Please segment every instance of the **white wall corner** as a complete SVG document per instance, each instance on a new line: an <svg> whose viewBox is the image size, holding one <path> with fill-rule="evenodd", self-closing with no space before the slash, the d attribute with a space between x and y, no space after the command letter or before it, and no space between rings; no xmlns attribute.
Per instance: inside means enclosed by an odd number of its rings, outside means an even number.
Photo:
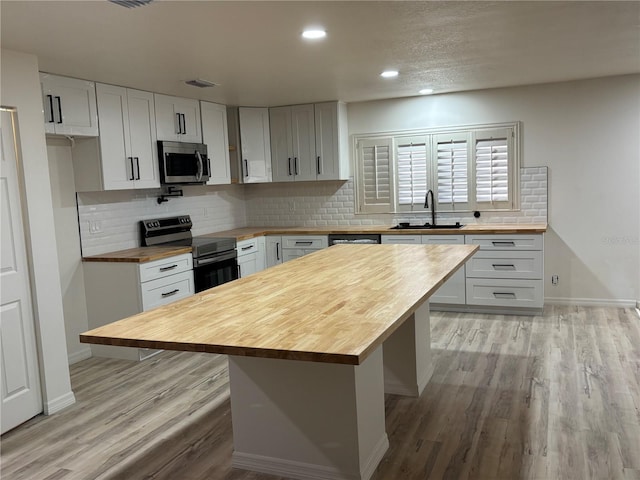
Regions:
<svg viewBox="0 0 640 480"><path fill-rule="evenodd" d="M92 353L90 347L86 345L86 347L74 352L69 353L68 358L68 362L70 366L81 361L92 357Z"/></svg>
<svg viewBox="0 0 640 480"><path fill-rule="evenodd" d="M65 394L52 400L44 402L44 415L51 415L56 413L72 405L76 402L75 396L71 390Z"/></svg>

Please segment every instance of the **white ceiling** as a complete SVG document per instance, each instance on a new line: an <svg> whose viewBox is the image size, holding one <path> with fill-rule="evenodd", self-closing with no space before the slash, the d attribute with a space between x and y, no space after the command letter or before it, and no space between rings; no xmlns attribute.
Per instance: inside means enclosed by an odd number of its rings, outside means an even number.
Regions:
<svg viewBox="0 0 640 480"><path fill-rule="evenodd" d="M129 9L104 1L1 1L1 48L36 54L43 71L153 91L220 102L230 105L267 106L341 99L348 102L417 95L419 88L430 87L439 93L570 80L640 72L640 2L529 2L523 1L497 2L315 1L256 2L156 1L147 6ZM302 40L299 34L308 25L321 25L327 29L327 39L313 42ZM221 84L208 90L183 85L184 79L201 78ZM389 68L400 70L400 77L383 80L378 73Z"/></svg>

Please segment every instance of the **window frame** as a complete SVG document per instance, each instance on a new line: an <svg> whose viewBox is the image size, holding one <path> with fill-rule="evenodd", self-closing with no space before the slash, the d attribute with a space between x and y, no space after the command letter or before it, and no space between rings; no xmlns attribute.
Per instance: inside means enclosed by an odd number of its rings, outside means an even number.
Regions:
<svg viewBox="0 0 640 480"><path fill-rule="evenodd" d="M412 139L425 138L427 161L427 178L428 186L437 186L433 190L437 205L435 209L439 212L453 212L466 213L476 211L518 211L520 207L520 187L519 183L521 163L521 121L439 127L424 129L405 130L353 135L353 152L356 165L354 180L356 189L355 202L355 214L384 213L427 213L423 203L400 204L398 147L409 143ZM508 162L508 184L509 200L505 202L478 202L476 196L476 140L485 138L486 132L507 131L512 135L507 141L509 155ZM464 134L468 137L467 149L467 200L466 204L444 203L438 201L437 181L436 138L443 135L452 135L457 138ZM371 144L382 142L386 144L391 139L392 157L390 167L391 178L389 187L392 194L391 201L385 205L377 204L373 209L364 203L362 195L364 188L364 179L361 175L362 171L360 152L358 145L364 142Z"/></svg>

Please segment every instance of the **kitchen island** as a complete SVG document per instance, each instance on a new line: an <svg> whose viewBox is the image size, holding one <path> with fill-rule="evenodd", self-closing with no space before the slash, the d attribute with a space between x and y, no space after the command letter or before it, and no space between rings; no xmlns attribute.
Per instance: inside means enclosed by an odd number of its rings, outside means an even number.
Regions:
<svg viewBox="0 0 640 480"><path fill-rule="evenodd" d="M430 343L428 299L479 247L470 245L339 245L320 251L156 309L89 331L79 338L87 343L228 354L234 441L233 466L295 478L369 479L388 447L384 418L384 392L420 396L432 373Z"/></svg>

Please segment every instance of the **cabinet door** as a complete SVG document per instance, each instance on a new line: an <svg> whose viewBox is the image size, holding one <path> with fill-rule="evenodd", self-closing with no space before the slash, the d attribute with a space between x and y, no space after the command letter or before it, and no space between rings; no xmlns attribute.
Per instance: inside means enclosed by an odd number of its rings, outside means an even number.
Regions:
<svg viewBox="0 0 640 480"><path fill-rule="evenodd" d="M272 168L272 178L274 182L294 181L293 156L293 151L291 133L291 107L277 107L269 109L270 133Z"/></svg>
<svg viewBox="0 0 640 480"><path fill-rule="evenodd" d="M207 145L208 156L210 160L211 170L211 174L207 185L224 184L231 184L228 132L227 115L226 106L218 104L206 102L201 102L202 128L203 143Z"/></svg>
<svg viewBox="0 0 640 480"><path fill-rule="evenodd" d="M293 165L295 180L305 181L310 180L316 180L316 147L314 121L314 105L298 105L291 107L291 134L294 160Z"/></svg>
<svg viewBox="0 0 640 480"><path fill-rule="evenodd" d="M41 73L40 77L43 91L43 98L45 118L45 133L80 136L98 136L98 120L97 116L95 82Z"/></svg>
<svg viewBox="0 0 640 480"><path fill-rule="evenodd" d="M349 162L347 149L346 114L346 108L343 104L336 102L315 104L314 108L315 112L316 158L317 180L344 180L349 178Z"/></svg>
<svg viewBox="0 0 640 480"><path fill-rule="evenodd" d="M240 278L243 278L258 271L258 257L257 253L253 253L237 257L237 261L239 268L239 274Z"/></svg>
<svg viewBox="0 0 640 480"><path fill-rule="evenodd" d="M201 119L199 102L197 100L181 98L175 98L175 112L182 115L182 133L179 134L179 141L193 143L202 143Z"/></svg>
<svg viewBox="0 0 640 480"><path fill-rule="evenodd" d="M156 136L158 140L174 142L180 142L180 131L178 123L178 117L174 100L176 98L165 95L161 95L157 93L153 95L156 112Z"/></svg>
<svg viewBox="0 0 640 480"><path fill-rule="evenodd" d="M156 135L155 113L153 93L128 89L127 96L131 155L135 168L135 188L160 188Z"/></svg>
<svg viewBox="0 0 640 480"><path fill-rule="evenodd" d="M111 85L98 84L96 88L97 92L97 102L99 107L101 128L100 137L100 160L102 167L103 186L105 190L129 189L134 188L134 174L133 159L131 153L127 99L127 92L125 88Z"/></svg>
<svg viewBox="0 0 640 480"><path fill-rule="evenodd" d="M430 303L455 304L462 305L466 303L466 285L465 266L463 265L460 269L453 274L430 298ZM422 235L422 244L455 244L460 245L464 244L464 235Z"/></svg>
<svg viewBox="0 0 640 480"><path fill-rule="evenodd" d="M283 263L282 248L282 236L266 236L266 266L267 268L278 264Z"/></svg>
<svg viewBox="0 0 640 480"><path fill-rule="evenodd" d="M271 154L269 124L269 113L267 108L249 108L243 107L239 109L239 122L240 126L243 180L244 183L271 182Z"/></svg>

